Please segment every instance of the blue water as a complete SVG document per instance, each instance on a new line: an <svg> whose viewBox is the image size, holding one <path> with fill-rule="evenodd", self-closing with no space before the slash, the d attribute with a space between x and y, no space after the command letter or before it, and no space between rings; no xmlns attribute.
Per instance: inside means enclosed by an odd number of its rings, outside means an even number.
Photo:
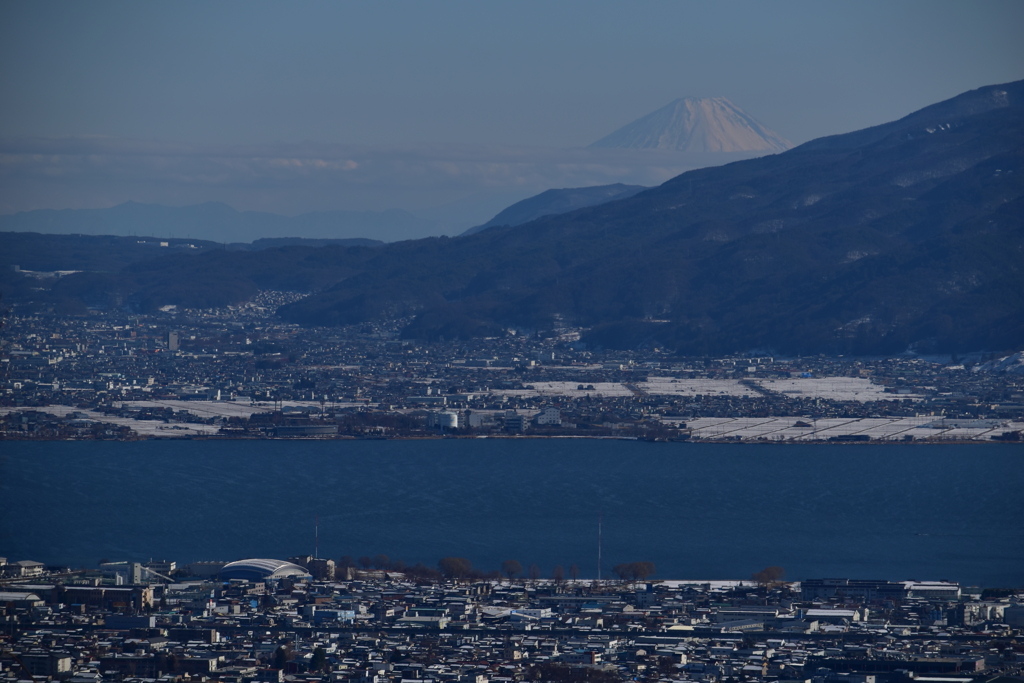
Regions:
<svg viewBox="0 0 1024 683"><path fill-rule="evenodd" d="M603 573L619 562L654 561L659 578L697 579L744 578L769 565L783 566L789 579L832 577L953 580L987 586L1024 586L1024 447L1016 445L880 446L656 444L607 440L438 440L430 441L283 441L7 442L0 445L0 556L90 567L102 559L141 560L165 558L179 561L287 556L314 552L314 520L318 515L321 557L384 555L434 566L441 556L463 556L482 569L497 569L505 558L538 565L546 576L556 564L577 564L583 578L597 575L597 518L603 514Z"/></svg>

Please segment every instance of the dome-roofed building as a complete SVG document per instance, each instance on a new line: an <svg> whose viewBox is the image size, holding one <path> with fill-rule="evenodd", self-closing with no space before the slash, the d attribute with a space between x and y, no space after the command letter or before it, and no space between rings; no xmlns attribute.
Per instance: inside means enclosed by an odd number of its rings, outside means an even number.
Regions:
<svg viewBox="0 0 1024 683"><path fill-rule="evenodd" d="M309 572L301 566L285 561L273 559L254 558L231 562L223 567L220 572L220 577L225 580L236 579L244 579L256 581L271 580L289 577L304 577L309 576Z"/></svg>

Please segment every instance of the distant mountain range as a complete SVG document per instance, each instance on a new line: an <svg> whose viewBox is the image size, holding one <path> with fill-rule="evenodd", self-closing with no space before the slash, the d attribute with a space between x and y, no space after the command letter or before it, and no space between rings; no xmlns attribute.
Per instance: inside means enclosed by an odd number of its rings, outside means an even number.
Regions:
<svg viewBox="0 0 1024 683"><path fill-rule="evenodd" d="M367 239L384 242L407 240L447 231L451 226L396 209L377 212L339 210L308 213L293 217L258 211L239 211L221 202L175 207L130 201L113 207L97 209L36 210L0 216L0 232L129 236L200 239L216 242L242 244L262 239ZM590 148L621 148L683 152L673 163L686 159L685 169L713 165L785 150L791 145L724 98L702 99L679 99L594 143ZM468 229L464 236L498 225L516 226L539 218L629 197L645 187L620 184L548 190L506 208L485 224Z"/></svg>
<svg viewBox="0 0 1024 683"><path fill-rule="evenodd" d="M611 148L652 149L693 152L712 152L716 153L745 152L778 153L791 148L792 144L759 122L725 98L678 99L655 111L630 123L592 144L591 147Z"/></svg>
<svg viewBox="0 0 1024 683"><path fill-rule="evenodd" d="M514 226L523 224L544 216L561 214L581 208L603 204L607 202L630 197L648 188L643 186L616 184L578 188L552 189L516 203L503 210L485 224L471 228L463 233L465 237L495 226Z"/></svg>
<svg viewBox="0 0 1024 683"><path fill-rule="evenodd" d="M336 211L316 212L290 217L265 212L239 211L225 204L217 202L181 207L127 202L110 208L94 209L39 210L0 216L0 232L32 232L52 234L69 234L193 238L225 243L246 243L265 238L345 239L362 238L387 242L416 238L435 231L436 224L400 210L373 211Z"/></svg>
<svg viewBox="0 0 1024 683"><path fill-rule="evenodd" d="M881 126L816 140L782 153L689 172L630 197L457 238L430 238L379 246L293 246L245 252L212 250L139 261L112 273L82 273L61 278L49 292L26 292L40 310L71 311L86 305L148 310L163 304L216 305L242 300L260 288L310 290L313 294L278 311L284 320L307 325L335 325L406 316L414 318L403 334L409 338L448 339L500 334L510 327L544 331L563 321L589 327L584 343L613 348L659 347L695 356L764 349L782 353L889 354L913 348L921 352L1008 351L1024 349L1024 81L973 90Z"/></svg>

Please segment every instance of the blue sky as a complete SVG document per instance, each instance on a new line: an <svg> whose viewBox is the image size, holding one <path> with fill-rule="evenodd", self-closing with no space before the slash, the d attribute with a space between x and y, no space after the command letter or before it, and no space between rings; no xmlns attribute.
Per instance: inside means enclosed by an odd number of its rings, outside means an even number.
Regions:
<svg viewBox="0 0 1024 683"><path fill-rule="evenodd" d="M678 97L724 96L794 143L881 123L976 87L1024 78L1024 2L605 2L173 2L98 2L11 2L0 5L0 115L0 214L26 209L109 205L130 199L176 204L219 199L240 207L300 214L303 210L400 208L427 213L460 204L464 222L513 200L562 183L655 182L688 166L685 159L582 158L578 149ZM311 180L320 162L334 175ZM269 159L262 170L237 159Z"/></svg>

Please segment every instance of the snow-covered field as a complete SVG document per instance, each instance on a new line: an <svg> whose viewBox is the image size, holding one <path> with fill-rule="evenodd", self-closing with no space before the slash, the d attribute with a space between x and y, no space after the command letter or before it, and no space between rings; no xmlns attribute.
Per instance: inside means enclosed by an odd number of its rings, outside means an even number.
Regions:
<svg viewBox="0 0 1024 683"><path fill-rule="evenodd" d="M987 441L1005 431L1015 431L1024 429L1024 423L1011 422L995 425L966 428L935 426L940 425L939 418L931 416L918 417L866 418L835 418L814 420L810 418L786 417L751 418L699 418L685 421L694 437L710 440L727 440L731 439L797 442L823 440L844 435L866 435L873 441L899 441L909 436L916 440L972 440ZM799 422L809 426L797 426Z"/></svg>
<svg viewBox="0 0 1024 683"><path fill-rule="evenodd" d="M841 401L849 401L866 402L880 400L909 399L921 399L918 395L885 393L883 386L872 383L869 379L845 377L824 377L820 378L767 379L755 380L759 386L770 392L804 398L820 398Z"/></svg>
<svg viewBox="0 0 1024 683"><path fill-rule="evenodd" d="M194 401L172 400L157 400L155 401L124 401L123 406L133 408L170 408L175 411L183 410L199 417L208 418L227 417L239 417L247 420L253 413L270 412L274 410L274 403L263 403L252 405L247 401ZM285 409L291 408L312 409L319 412L321 408L320 402L304 401L283 401L277 404ZM358 404L350 403L332 403L325 404L325 410L329 412L336 408L359 406L365 406L365 403Z"/></svg>
<svg viewBox="0 0 1024 683"><path fill-rule="evenodd" d="M879 400L910 399L921 399L918 395L885 393L883 386L875 384L864 378L836 377L818 378L768 379L752 379L755 383L766 391L795 397L864 402ZM646 395L689 397L700 395L712 397L729 396L733 397L756 396L758 391L737 379L689 379L666 377L650 377L644 382L639 382L634 385L638 391ZM620 382L589 382L584 379L579 381L534 382L530 385L532 389L508 390L495 390L493 394L524 397L549 396L582 397L588 395L598 397L617 397L634 395L632 391Z"/></svg>
<svg viewBox="0 0 1024 683"><path fill-rule="evenodd" d="M71 406L47 406L43 407L19 408L4 408L0 410L4 414L21 410L44 412L61 417L65 417L70 413L77 413L81 415L82 419L128 427L141 436L156 437L177 438L189 436L217 434L218 428L210 425L184 424L169 424L159 420L139 420L105 415L99 412L81 409Z"/></svg>
<svg viewBox="0 0 1024 683"><path fill-rule="evenodd" d="M0 415L20 410L45 412L60 417L65 417L71 413L78 413L83 419L128 427L140 435L150 437L180 438L180 437L217 434L220 427L212 425L181 423L168 423L161 420L139 420L131 418L110 416L96 411L82 409L71 406L52 405L43 407L9 408L0 408ZM251 414L259 412L270 412L273 408L272 404L252 406L247 402L159 400L161 401L127 401L122 404L127 408L169 408L175 411L183 410L201 418L236 417L247 419ZM307 402L285 401L282 407L309 408L320 409L320 403ZM331 407L350 404L330 404Z"/></svg>
<svg viewBox="0 0 1024 683"><path fill-rule="evenodd" d="M272 406L260 408L250 406L249 402L211 401L157 400L152 401L125 401L122 405L127 408L154 408L158 409L169 408L176 412L183 410L199 417L208 418L225 417L239 417L247 420L251 414L258 412L268 412L272 410Z"/></svg>
<svg viewBox="0 0 1024 683"><path fill-rule="evenodd" d="M736 380L706 379L682 379L667 377L649 377L647 382L638 383L637 387L648 394L659 395L694 396L699 394L709 396L745 396L757 395L756 391Z"/></svg>

